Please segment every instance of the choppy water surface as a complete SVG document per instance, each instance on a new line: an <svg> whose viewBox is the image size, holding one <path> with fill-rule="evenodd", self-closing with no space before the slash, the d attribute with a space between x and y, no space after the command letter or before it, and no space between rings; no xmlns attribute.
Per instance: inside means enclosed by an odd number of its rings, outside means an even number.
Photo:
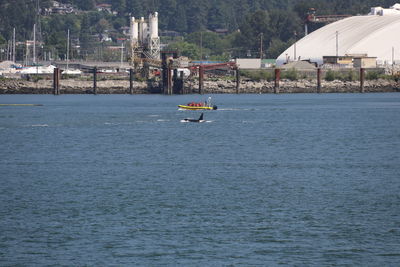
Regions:
<svg viewBox="0 0 400 267"><path fill-rule="evenodd" d="M0 103L41 103L41 107L14 106L0 107L0 266L157 266L161 265L200 266L275 266L399 266L400 257L400 94L300 94L296 95L218 95L212 96L220 110L205 112L206 123L182 123L181 119L188 117L198 118L200 112L177 110L177 104L203 100L208 96L134 96L124 95L0 96Z"/></svg>

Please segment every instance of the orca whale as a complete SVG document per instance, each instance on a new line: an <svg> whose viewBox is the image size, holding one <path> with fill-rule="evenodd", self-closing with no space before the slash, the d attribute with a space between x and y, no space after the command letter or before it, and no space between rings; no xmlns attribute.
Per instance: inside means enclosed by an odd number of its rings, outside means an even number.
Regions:
<svg viewBox="0 0 400 267"><path fill-rule="evenodd" d="M202 112L199 118L199 119L186 118L181 121L186 122L195 122L199 123L201 122L205 122L205 120L203 118L203 114Z"/></svg>

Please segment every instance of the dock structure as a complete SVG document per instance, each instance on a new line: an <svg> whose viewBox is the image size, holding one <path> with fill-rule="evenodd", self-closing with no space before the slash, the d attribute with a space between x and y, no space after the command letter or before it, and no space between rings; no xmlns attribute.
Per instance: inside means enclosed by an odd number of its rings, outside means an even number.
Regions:
<svg viewBox="0 0 400 267"><path fill-rule="evenodd" d="M235 62L226 62L224 63L209 64L203 65L203 64L192 66L192 69L196 69L198 70L199 78L199 91L198 89L199 94L203 94L204 84L204 77L205 71L216 70L220 69L231 70L236 70L236 89L238 92L239 88L239 78L240 80L238 68Z"/></svg>
<svg viewBox="0 0 400 267"><path fill-rule="evenodd" d="M178 52L176 51L162 51L161 54L162 79L162 90L164 94L171 95L173 94L173 65L174 61L178 56Z"/></svg>

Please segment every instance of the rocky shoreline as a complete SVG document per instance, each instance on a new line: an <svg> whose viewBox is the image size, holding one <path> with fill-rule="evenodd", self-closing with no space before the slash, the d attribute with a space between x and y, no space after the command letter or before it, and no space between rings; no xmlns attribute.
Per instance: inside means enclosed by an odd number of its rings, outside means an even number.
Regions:
<svg viewBox="0 0 400 267"><path fill-rule="evenodd" d="M0 81L0 94L53 94L53 80L40 80L36 82L17 79L5 79ZM317 93L316 80L299 80L295 81L285 80L281 80L279 84L279 93ZM360 92L360 81L345 82L336 80L330 82L322 80L320 93L355 93ZM60 81L60 94L89 94L93 93L93 81L85 81L69 79ZM107 80L105 81L97 81L97 94L129 94L129 80ZM274 81L260 81L242 80L240 83L239 93L246 93L250 94L259 93L275 93ZM227 80L218 80L216 81L205 81L204 84L203 94L228 94L237 93L236 88L236 82ZM367 80L364 84L364 92L400 92L400 82L389 80L380 79L378 80ZM162 93L159 83L150 83L133 81L133 94L158 94ZM185 91L189 94L198 94L198 81L185 81Z"/></svg>

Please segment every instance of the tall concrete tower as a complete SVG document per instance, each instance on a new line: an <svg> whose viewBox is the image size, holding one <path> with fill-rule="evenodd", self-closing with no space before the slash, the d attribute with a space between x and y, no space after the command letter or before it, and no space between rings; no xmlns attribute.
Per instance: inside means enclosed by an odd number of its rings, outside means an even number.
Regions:
<svg viewBox="0 0 400 267"><path fill-rule="evenodd" d="M144 61L156 60L160 60L160 39L158 35L158 14L156 11L154 14L150 14L147 21L143 16L138 21L132 16L130 23L131 47L131 64L138 68L142 67Z"/></svg>
<svg viewBox="0 0 400 267"><path fill-rule="evenodd" d="M149 25L150 23L149 32L149 40L148 45L149 51L153 59L160 59L160 39L158 35L158 12L155 12L154 15L150 14L149 17Z"/></svg>

